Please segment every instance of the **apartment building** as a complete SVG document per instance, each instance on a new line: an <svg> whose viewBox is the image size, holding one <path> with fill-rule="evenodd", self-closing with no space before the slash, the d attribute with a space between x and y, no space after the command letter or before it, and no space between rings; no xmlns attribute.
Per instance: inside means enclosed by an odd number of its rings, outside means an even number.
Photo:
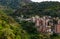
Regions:
<svg viewBox="0 0 60 39"><path fill-rule="evenodd" d="M59 20L56 16L56 18L52 18L51 16L42 16L44 17L34 16L36 17L32 17L33 22L35 22L35 25L38 31L42 33L52 33L50 34L55 33L59 34L60 32L60 18Z"/></svg>
<svg viewBox="0 0 60 39"><path fill-rule="evenodd" d="M35 23L35 27L36 27L38 32L43 33L48 33L52 34L55 33L60 34L60 19L58 17L54 18L53 18L50 16L45 16L41 17L37 16L34 16L34 17L26 19L22 19L26 21L31 21ZM20 19L21 19L21 18L20 17Z"/></svg>

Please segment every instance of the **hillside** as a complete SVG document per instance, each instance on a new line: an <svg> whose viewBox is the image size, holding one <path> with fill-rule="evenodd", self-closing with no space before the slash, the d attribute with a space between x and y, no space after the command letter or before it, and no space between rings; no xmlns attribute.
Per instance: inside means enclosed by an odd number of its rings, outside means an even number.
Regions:
<svg viewBox="0 0 60 39"><path fill-rule="evenodd" d="M12 17L8 16L2 11L0 9L0 39L24 39L28 39L28 35L26 31L25 33L25 30L23 30L20 24L19 24L15 21L14 20ZM23 38L23 37L24 37L25 38Z"/></svg>
<svg viewBox="0 0 60 39"><path fill-rule="evenodd" d="M48 15L54 17L60 17L60 2L51 2L53 1L49 2L45 1L47 2L35 3L29 3L21 8L16 10L14 13L15 16L19 16L24 15L24 17L28 17L36 15L43 16L44 15Z"/></svg>
<svg viewBox="0 0 60 39"><path fill-rule="evenodd" d="M50 2L47 1L38 3L36 2L31 2L27 0L26 1L24 0L0 0L0 39L60 39L60 35L56 35L55 33L50 36L48 33L44 34L46 33L42 33L37 31L37 27L35 27L35 23L31 21L26 21L22 19L27 18L29 18L36 15L43 17L41 16L46 16L46 15L54 17L60 17L60 2L54 2L50 1ZM17 10L16 11L16 9L17 9ZM23 18L20 18L21 17Z"/></svg>
<svg viewBox="0 0 60 39"><path fill-rule="evenodd" d="M11 8L16 9L20 8L22 3L28 3L32 1L28 0L30 1L26 0L25 1L23 0L0 0L0 5L6 6L7 8Z"/></svg>
<svg viewBox="0 0 60 39"><path fill-rule="evenodd" d="M33 38L37 39L41 39L39 38L40 36L39 37L40 33L39 34L34 26L35 24L31 22L23 21L22 22L20 25L17 21L16 23L16 19L15 21L12 17L9 16L5 13L3 13L5 12L0 10L0 39L33 39ZM35 38L35 37L36 37L37 38Z"/></svg>

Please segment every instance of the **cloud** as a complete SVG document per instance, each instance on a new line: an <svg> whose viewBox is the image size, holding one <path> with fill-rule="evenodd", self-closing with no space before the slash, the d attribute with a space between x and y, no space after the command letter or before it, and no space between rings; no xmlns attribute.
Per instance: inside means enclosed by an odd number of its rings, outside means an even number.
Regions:
<svg viewBox="0 0 60 39"><path fill-rule="evenodd" d="M60 0L30 0L36 2L48 1L56 1L60 2Z"/></svg>

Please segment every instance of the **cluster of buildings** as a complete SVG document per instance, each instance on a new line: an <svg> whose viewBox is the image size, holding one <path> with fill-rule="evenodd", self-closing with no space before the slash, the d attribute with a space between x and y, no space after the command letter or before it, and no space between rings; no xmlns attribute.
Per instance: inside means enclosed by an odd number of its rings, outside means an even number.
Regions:
<svg viewBox="0 0 60 39"><path fill-rule="evenodd" d="M34 22L35 22L35 26L39 32L44 33L48 33L52 34L55 33L60 34L60 19L57 17L53 17L53 18L50 16L42 16L44 17L35 16L34 18L33 16L31 20Z"/></svg>
<svg viewBox="0 0 60 39"><path fill-rule="evenodd" d="M43 33L47 33L54 34L52 33L60 34L60 21L59 17L57 17L45 16L42 17L36 16L30 18L24 19L22 15L22 19L21 17L16 17L20 19L20 21L23 20L27 21L31 21L35 23L35 27L36 27L38 32Z"/></svg>

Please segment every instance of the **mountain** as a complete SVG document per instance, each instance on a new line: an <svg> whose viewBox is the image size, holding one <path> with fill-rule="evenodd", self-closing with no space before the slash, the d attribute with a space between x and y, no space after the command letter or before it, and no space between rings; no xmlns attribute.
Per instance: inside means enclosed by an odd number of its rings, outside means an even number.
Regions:
<svg viewBox="0 0 60 39"><path fill-rule="evenodd" d="M55 2L49 1L51 2L46 1L45 2L37 3L28 3L27 5L23 6L19 9L17 9L14 13L15 16L19 16L24 15L24 17L30 17L36 15L42 16L47 15L54 17L60 17L60 2Z"/></svg>
<svg viewBox="0 0 60 39"><path fill-rule="evenodd" d="M6 6L7 8L11 8L15 9L20 7L21 5L21 3L28 3L32 1L28 0L0 0L0 5Z"/></svg>
<svg viewBox="0 0 60 39"><path fill-rule="evenodd" d="M17 1L17 0L0 0L0 39L40 39L41 38L41 39L50 39L51 38L51 39L60 39L60 35L57 36L55 35L55 36L52 36L52 38L50 37L50 35L47 34L44 34L39 32L36 30L35 23L33 23L29 21L29 22L28 21L22 21L20 22L20 20L19 17L21 17L22 14L24 18L31 17L31 16L39 15L39 16L45 16L45 15L52 16L52 17L57 17L57 16L60 17L60 2L41 2L41 3L30 2L30 1L27 3L28 0L25 1L25 0L19 0ZM18 9L15 11L13 9ZM18 19L17 19L18 16ZM11 9L11 8L13 8ZM22 1L22 2L21 1ZM24 1L24 2L23 2ZM22 20L22 19L21 19Z"/></svg>

